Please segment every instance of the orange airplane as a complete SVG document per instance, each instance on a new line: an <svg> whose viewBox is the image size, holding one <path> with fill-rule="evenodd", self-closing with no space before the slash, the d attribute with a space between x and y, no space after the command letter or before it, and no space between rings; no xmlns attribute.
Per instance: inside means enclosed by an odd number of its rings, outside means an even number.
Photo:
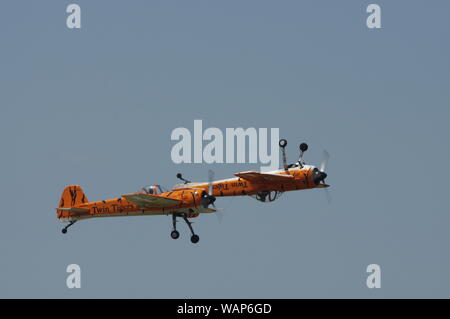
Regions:
<svg viewBox="0 0 450 319"><path fill-rule="evenodd" d="M262 202L271 202L278 198L281 194L287 191L330 187L325 182L326 177L325 168L329 158L328 152L324 151L324 159L321 164L320 168L305 164L303 157L304 152L308 149L308 145L303 142L300 146L300 158L296 163L287 165L285 149L287 141L283 139L278 142L282 152L283 162L283 169L265 173L253 171L235 173L235 177L223 180L213 181L213 172L209 170L209 182L199 183L193 183L185 179L178 172L177 177L185 183L176 185L169 191L165 191L161 186L156 184L142 188L139 192L123 195L114 199L93 202L89 202L80 186L76 185L69 186L64 189L57 211L57 218L63 222L70 222L67 226L62 229L63 234L67 233L67 229L79 220L97 217L160 215L171 215L173 224L171 235L172 239L177 239L180 235L176 228L177 217L183 218L191 232L191 242L196 244L199 240L199 236L195 234L189 219L196 217L203 213L213 213L218 212L214 205L216 197L229 196L241 196L246 195L251 196Z"/></svg>

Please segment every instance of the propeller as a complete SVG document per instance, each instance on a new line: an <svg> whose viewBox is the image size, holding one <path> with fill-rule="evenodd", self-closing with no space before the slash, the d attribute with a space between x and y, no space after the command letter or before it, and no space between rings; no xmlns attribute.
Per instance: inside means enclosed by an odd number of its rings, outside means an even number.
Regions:
<svg viewBox="0 0 450 319"><path fill-rule="evenodd" d="M323 152L323 159L320 165L320 169L318 169L322 172L324 172L326 169L326 167L328 163L328 161L330 157L329 153L325 150Z"/></svg>
<svg viewBox="0 0 450 319"><path fill-rule="evenodd" d="M208 170L208 195L213 196L213 183L212 185L214 178L214 170L213 172L210 168L210 170Z"/></svg>
<svg viewBox="0 0 450 319"><path fill-rule="evenodd" d="M324 188L325 193L328 204L331 204L332 198L331 194L328 188Z"/></svg>
<svg viewBox="0 0 450 319"><path fill-rule="evenodd" d="M217 216L219 223L221 223L223 219L223 214L221 209L217 209L214 203L216 199L216 198L213 194L213 187L214 175L215 177L214 171L210 170L208 172L208 192L206 195L208 196L210 204L211 204L214 209L216 209L216 211L215 215Z"/></svg>
<svg viewBox="0 0 450 319"><path fill-rule="evenodd" d="M328 161L330 157L330 155L325 149L323 152L323 157L322 161L320 165L319 171L322 176L321 180L326 186L325 179L327 177L327 173L326 175L325 171L328 164ZM326 197L328 204L330 204L332 200L331 194L329 190L328 189L328 184L324 189Z"/></svg>
<svg viewBox="0 0 450 319"><path fill-rule="evenodd" d="M202 205L204 208L208 208L209 205L212 205L215 209L214 201L215 203L216 198L213 194L213 187L212 183L214 178L214 172L211 170L209 170L208 173L208 191L209 192L203 191L201 201Z"/></svg>
<svg viewBox="0 0 450 319"><path fill-rule="evenodd" d="M328 152L325 150L324 149L323 157L324 157L320 165L320 167L318 170L317 167L314 171L314 175L313 178L316 185L318 185L322 182L324 184L325 184L325 180L327 176L327 172L326 174L325 171L328 161L329 157L330 157Z"/></svg>
<svg viewBox="0 0 450 319"><path fill-rule="evenodd" d="M322 188L324 188L328 204L329 203L331 203L331 195L328 190L329 185L326 184L325 179L326 179L328 175L325 171L330 157L329 153L325 150L323 152L323 159L319 167L319 169L314 169L313 178L315 184Z"/></svg>

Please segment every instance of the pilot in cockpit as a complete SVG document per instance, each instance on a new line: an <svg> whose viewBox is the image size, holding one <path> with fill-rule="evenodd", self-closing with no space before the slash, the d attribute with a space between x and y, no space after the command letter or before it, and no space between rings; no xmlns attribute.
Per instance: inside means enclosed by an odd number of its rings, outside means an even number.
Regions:
<svg viewBox="0 0 450 319"><path fill-rule="evenodd" d="M159 185L149 185L144 187L143 187L140 192L143 194L147 194L152 195L162 193L166 191Z"/></svg>
<svg viewBox="0 0 450 319"><path fill-rule="evenodd" d="M142 193L149 194L154 194L155 192L155 187L152 185L148 185L150 186L146 186L141 189Z"/></svg>

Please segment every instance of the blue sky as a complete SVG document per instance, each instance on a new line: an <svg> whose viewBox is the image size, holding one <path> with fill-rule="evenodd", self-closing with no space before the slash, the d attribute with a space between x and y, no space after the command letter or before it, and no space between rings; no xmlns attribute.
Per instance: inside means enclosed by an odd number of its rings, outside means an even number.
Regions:
<svg viewBox="0 0 450 319"><path fill-rule="evenodd" d="M382 30L369 30L366 26L366 1L116 1L80 1L83 28L71 31L65 26L67 1L2 1L0 8L0 87L2 159L0 189L2 196L0 231L0 297L166 297L170 298L271 297L449 297L448 171L445 165L449 160L450 56L448 2L434 0L433 5L420 1L377 1L382 10ZM196 218L194 228L201 238L199 245L191 245L186 227L180 223L181 239L170 240L171 220L165 216L90 220L76 224L65 237L54 211L64 186L79 183L90 200L106 199L137 190L142 185L157 183L170 187L175 184L177 171L192 180L206 180L208 169L213 169L217 178L227 178L234 173L260 167L248 164L174 164L170 157L172 130L180 126L193 130L194 119L202 119L204 127L276 127L289 142L287 152L291 162L297 159L297 145L308 141L307 162L318 165L324 148L331 154L328 171L333 201L329 206L321 189L287 193L275 203L264 204L247 197L217 200L217 206L225 208L222 224L213 215ZM78 263L82 271L82 289L69 290L65 285L67 264ZM366 287L366 266L373 263L382 266L382 289L370 290Z"/></svg>

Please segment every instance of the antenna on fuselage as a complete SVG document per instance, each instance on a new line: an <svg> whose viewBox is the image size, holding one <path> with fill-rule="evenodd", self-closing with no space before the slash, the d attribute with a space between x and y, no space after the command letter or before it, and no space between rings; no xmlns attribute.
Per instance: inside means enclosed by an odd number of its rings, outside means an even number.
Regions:
<svg viewBox="0 0 450 319"><path fill-rule="evenodd" d="M185 185L186 184L191 182L183 178L181 173L177 173L176 177L181 180L184 181Z"/></svg>
<svg viewBox="0 0 450 319"><path fill-rule="evenodd" d="M299 147L300 151L300 156L298 161L300 168L303 168L303 165L305 165L305 163L303 159L303 155L308 149L308 145L305 143L301 143Z"/></svg>
<svg viewBox="0 0 450 319"><path fill-rule="evenodd" d="M279 142L279 147L280 147L282 152L283 166L285 171L288 171L288 166L287 161L285 148L287 145L287 140L285 139L281 139Z"/></svg>

